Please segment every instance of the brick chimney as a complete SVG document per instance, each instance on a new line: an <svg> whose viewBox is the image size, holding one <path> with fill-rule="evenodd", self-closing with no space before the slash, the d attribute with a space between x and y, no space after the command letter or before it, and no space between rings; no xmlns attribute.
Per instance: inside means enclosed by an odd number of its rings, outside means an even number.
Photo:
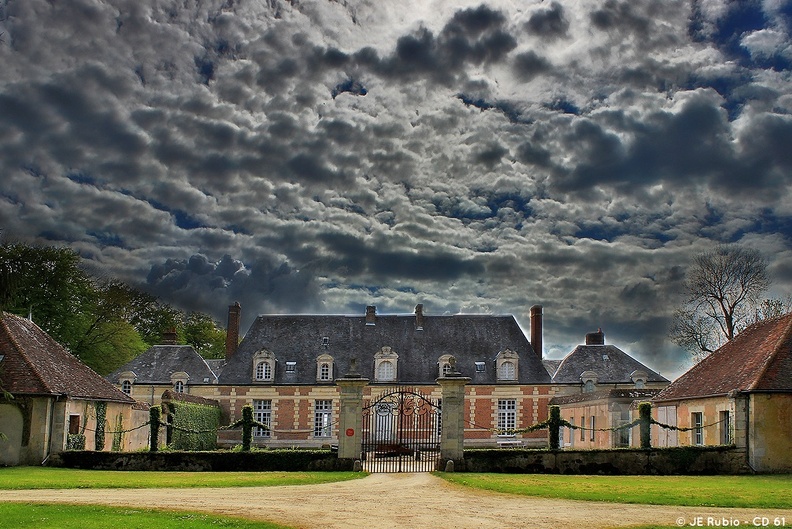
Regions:
<svg viewBox="0 0 792 529"><path fill-rule="evenodd" d="M177 345L177 333L176 328L172 327L162 333L161 340L162 345Z"/></svg>
<svg viewBox="0 0 792 529"><path fill-rule="evenodd" d="M226 360L229 360L236 350L239 342L239 334L241 310L241 306L238 301L228 307L228 318L226 340L226 350L225 354Z"/></svg>
<svg viewBox="0 0 792 529"><path fill-rule="evenodd" d="M417 304L415 307L415 326L416 330L423 330L424 324L423 304Z"/></svg>
<svg viewBox="0 0 792 529"><path fill-rule="evenodd" d="M376 321L376 306L367 306L366 308L365 325L375 325Z"/></svg>
<svg viewBox="0 0 792 529"><path fill-rule="evenodd" d="M602 331L600 327L597 332L587 333L585 337L585 345L604 345L605 343L604 333Z"/></svg>
<svg viewBox="0 0 792 529"><path fill-rule="evenodd" d="M542 321L543 307L540 305L533 305L530 310L530 342L535 352L541 360L543 357L543 344Z"/></svg>

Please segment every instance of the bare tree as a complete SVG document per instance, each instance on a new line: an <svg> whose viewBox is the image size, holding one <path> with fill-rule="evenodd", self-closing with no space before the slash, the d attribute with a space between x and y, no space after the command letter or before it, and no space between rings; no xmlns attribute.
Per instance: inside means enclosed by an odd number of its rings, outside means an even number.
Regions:
<svg viewBox="0 0 792 529"><path fill-rule="evenodd" d="M767 263L758 251L733 245L719 246L712 251L702 253L694 257L693 263L688 271L685 283L685 303L675 313L671 333L672 340L678 345L690 351L696 360L700 360L734 337L749 324L756 320L758 313L756 309L758 301L770 284L767 269Z"/></svg>

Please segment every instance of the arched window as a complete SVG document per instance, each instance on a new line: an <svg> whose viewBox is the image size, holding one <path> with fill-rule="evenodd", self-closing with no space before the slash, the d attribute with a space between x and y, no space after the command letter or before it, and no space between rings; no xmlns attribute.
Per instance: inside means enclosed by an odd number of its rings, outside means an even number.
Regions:
<svg viewBox="0 0 792 529"><path fill-rule="evenodd" d="M332 356L328 354L323 354L316 358L317 365L316 378L318 382L331 382L333 379L333 363L334 361Z"/></svg>
<svg viewBox="0 0 792 529"><path fill-rule="evenodd" d="M276 360L274 354L266 350L261 350L253 355L253 380L256 382L273 382L275 371L275 364Z"/></svg>
<svg viewBox="0 0 792 529"><path fill-rule="evenodd" d="M584 384L584 392L588 393L593 392L594 392L595 388L595 385L593 380L586 380Z"/></svg>
<svg viewBox="0 0 792 529"><path fill-rule="evenodd" d="M496 368L497 378L499 382L503 382L507 381L512 382L517 380L518 366L519 357L517 353L508 349L505 349L498 354L496 358Z"/></svg>
<svg viewBox="0 0 792 529"><path fill-rule="evenodd" d="M183 381L179 380L177 381L176 381L174 385L174 389L176 393L183 393L184 391L184 385Z"/></svg>
<svg viewBox="0 0 792 529"><path fill-rule="evenodd" d="M449 354L446 354L439 357L437 365L438 365L438 377L447 377L455 372L455 360L453 356Z"/></svg>
<svg viewBox="0 0 792 529"><path fill-rule="evenodd" d="M499 374L499 379L504 380L513 380L516 378L515 374L516 372L514 363L510 361L505 361L500 365Z"/></svg>
<svg viewBox="0 0 792 529"><path fill-rule="evenodd" d="M375 364L374 368L375 380L377 382L391 382L397 380L397 370L398 354L391 349L391 347L385 346L375 354Z"/></svg>
<svg viewBox="0 0 792 529"><path fill-rule="evenodd" d="M125 379L122 383L122 392L126 394L126 395L130 395L131 393L132 385L131 381Z"/></svg>
<svg viewBox="0 0 792 529"><path fill-rule="evenodd" d="M377 371L377 377L376 377L378 381L393 381L395 377L395 368L393 362L386 360L379 363Z"/></svg>

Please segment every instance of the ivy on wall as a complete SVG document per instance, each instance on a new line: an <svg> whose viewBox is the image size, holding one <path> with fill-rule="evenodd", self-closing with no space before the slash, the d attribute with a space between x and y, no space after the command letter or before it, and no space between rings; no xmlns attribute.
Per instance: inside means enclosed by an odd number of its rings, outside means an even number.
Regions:
<svg viewBox="0 0 792 529"><path fill-rule="evenodd" d="M104 449L105 441L105 428L106 420L107 402L102 401L98 401L95 403L96 417L95 444L95 451L101 451Z"/></svg>

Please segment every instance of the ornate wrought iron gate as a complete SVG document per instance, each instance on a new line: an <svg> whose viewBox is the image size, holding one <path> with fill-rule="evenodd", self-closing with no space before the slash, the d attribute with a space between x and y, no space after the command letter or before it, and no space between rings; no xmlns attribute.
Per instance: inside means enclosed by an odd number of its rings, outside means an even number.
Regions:
<svg viewBox="0 0 792 529"><path fill-rule="evenodd" d="M392 388L384 391L374 399L364 402L362 434L362 456L365 470L371 472L416 472L433 471L440 454L440 441L441 425L440 402L409 388Z"/></svg>

